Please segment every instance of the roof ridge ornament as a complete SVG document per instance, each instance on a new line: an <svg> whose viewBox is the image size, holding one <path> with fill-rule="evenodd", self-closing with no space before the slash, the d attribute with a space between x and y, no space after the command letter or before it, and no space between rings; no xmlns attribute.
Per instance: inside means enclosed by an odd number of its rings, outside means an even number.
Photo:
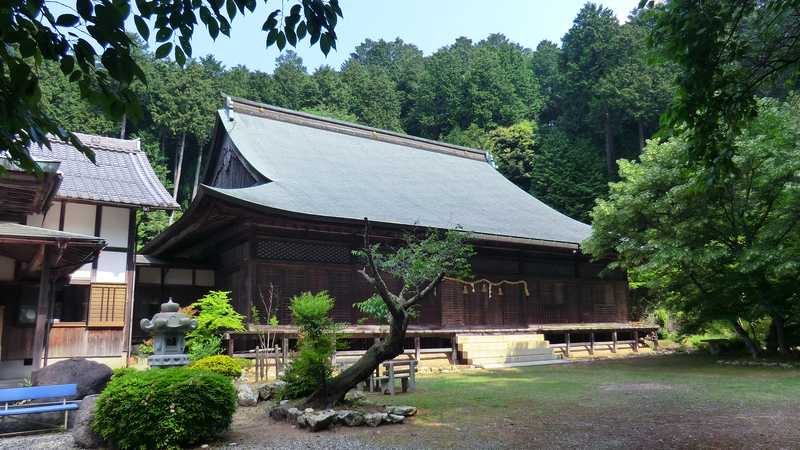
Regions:
<svg viewBox="0 0 800 450"><path fill-rule="evenodd" d="M225 110L225 114L228 121L232 121L234 120L233 115L233 102L231 96L223 94L225 98L224 108Z"/></svg>

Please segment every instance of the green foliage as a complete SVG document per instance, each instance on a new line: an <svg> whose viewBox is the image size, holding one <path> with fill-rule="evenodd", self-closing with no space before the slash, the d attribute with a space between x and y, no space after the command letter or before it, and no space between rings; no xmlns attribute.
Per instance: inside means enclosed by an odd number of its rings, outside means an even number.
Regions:
<svg viewBox="0 0 800 450"><path fill-rule="evenodd" d="M133 8L130 0L107 2L79 0L74 8L56 16L48 2L20 0L4 2L3 11L6 23L0 33L0 66L4 68L0 75L3 108L0 114L0 147L8 151L11 161L29 171L39 170L26 150L30 144L50 145L48 134L70 142L92 159L94 154L63 127L41 103L42 91L38 69L44 62L58 67L70 84L79 88L80 97L115 121L125 118L136 121L143 118L143 110L133 87L135 80L146 82L147 75L134 56L139 35L146 42L153 30L158 44L154 53L155 59L163 59L171 55L181 67L192 55L191 40L197 23L203 23L214 40L220 33L229 36L232 22L237 13L244 15L255 10L256 2L240 0L179 2L160 0L138 3L132 22L127 20ZM279 9L272 12L262 26L267 46L275 45L282 50L287 43L293 46L307 36L312 44L319 43L320 50L326 54L336 46L335 26L342 13L337 0L321 2L297 2L287 10ZM65 89L66 95L74 95L75 89Z"/></svg>
<svg viewBox="0 0 800 450"><path fill-rule="evenodd" d="M236 378L241 377L242 368L241 364L233 357L226 355L215 355L203 357L191 363L191 367L195 369L208 371L229 377Z"/></svg>
<svg viewBox="0 0 800 450"><path fill-rule="evenodd" d="M369 298L361 302L354 303L353 306L363 314L381 324L388 324L391 320L391 316L388 308L380 296L374 295ZM408 310L409 318L412 319L416 318L417 314L416 308L412 307Z"/></svg>
<svg viewBox="0 0 800 450"><path fill-rule="evenodd" d="M170 368L141 371L129 370L116 372L98 399L92 427L101 437L121 449L138 449L142 448L171 449L197 445L214 439L227 430L236 407L236 393L230 378L218 374L187 368Z"/></svg>
<svg viewBox="0 0 800 450"><path fill-rule="evenodd" d="M136 353L140 357L147 357L153 354L154 352L153 348L152 339L148 339L137 346Z"/></svg>
<svg viewBox="0 0 800 450"><path fill-rule="evenodd" d="M405 236L404 246L394 249L382 249L380 245L376 244L371 247L373 258L378 269L402 281L405 288L405 295L412 296L420 293L425 286L442 274L451 277L465 279L471 277L471 266L470 261L475 253L474 249L467 241L469 237L467 233L457 229L443 232L436 230L431 230L422 238L410 234ZM353 252L356 257L367 258L366 250L358 250Z"/></svg>
<svg viewBox="0 0 800 450"><path fill-rule="evenodd" d="M215 335L197 335L190 338L187 342L189 359L192 361L197 361L204 358L220 354L222 351L222 337Z"/></svg>
<svg viewBox="0 0 800 450"><path fill-rule="evenodd" d="M670 130L686 135L688 151L692 159L726 171L735 169L734 156L736 136L759 111L755 96L797 86L797 75L800 68L800 35L797 12L799 4L795 1L738 1L712 0L700 2L689 0L667 1L657 7L650 40L665 57L679 66L683 74L678 80L675 100L666 117Z"/></svg>
<svg viewBox="0 0 800 450"><path fill-rule="evenodd" d="M291 399L305 397L327 383L332 373L331 358L336 349L336 335L339 328L328 316L334 305L334 299L324 291L316 294L305 292L292 298L290 306L294 323L299 329L299 345L298 352L285 374L284 379L287 384L281 393L281 397Z"/></svg>
<svg viewBox="0 0 800 450"><path fill-rule="evenodd" d="M197 311L197 328L189 333L189 337L217 335L227 331L240 331L244 330L244 317L236 311L231 304L230 296L230 292L224 291L209 291L209 293L190 305L190 308Z"/></svg>
<svg viewBox="0 0 800 450"><path fill-rule="evenodd" d="M534 157L534 151L536 124L529 121L523 121L507 127L500 127L493 130L489 135L491 145L490 149L498 169L504 176L524 190L528 191L530 187L530 182Z"/></svg>
<svg viewBox="0 0 800 450"><path fill-rule="evenodd" d="M592 213L594 224L591 237L583 245L584 250L598 258L614 254L618 259L611 265L627 270L633 287L646 287L656 301L672 310L683 312L682 319L687 325L707 323L712 320L727 320L742 336L757 328L744 326L768 316L780 318L794 317L798 312L798 289L796 281L800 275L800 230L797 226L800 196L797 184L800 161L800 99L793 97L784 103L768 100L759 101L759 115L733 139L733 170L713 184L707 183L716 168L689 164L688 143L680 137L662 143L650 141L639 162L620 161L621 182L612 184L609 199L599 201Z"/></svg>
<svg viewBox="0 0 800 450"><path fill-rule="evenodd" d="M230 302L230 292L222 291L210 291L206 295L190 305L190 309L196 312L197 327L187 334L187 343L189 350L189 356L192 361L221 353L221 334L227 331L239 331L244 330L244 316L235 311Z"/></svg>

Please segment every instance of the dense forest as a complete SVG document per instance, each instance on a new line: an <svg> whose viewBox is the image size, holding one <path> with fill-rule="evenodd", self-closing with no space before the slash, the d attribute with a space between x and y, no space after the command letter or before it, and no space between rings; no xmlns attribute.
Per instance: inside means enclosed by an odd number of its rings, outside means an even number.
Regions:
<svg viewBox="0 0 800 450"><path fill-rule="evenodd" d="M647 37L653 11L643 10L621 25L611 10L587 3L559 44L544 40L534 49L525 48L496 33L477 43L463 37L427 56L411 43L368 39L358 45L339 69L323 66L310 73L297 54L287 49L277 60L273 74L251 70L244 66L226 67L211 55L190 61L183 66L155 58L151 51L143 47L135 57L147 76L147 84L134 85L144 110L144 120L113 122L83 101L77 86L62 75L57 65L42 65L40 74L45 108L71 131L140 139L161 179L183 205L189 204L208 143L216 109L222 105L222 93L283 107L491 151L498 168L510 180L548 204L577 219L586 221L596 198L606 195L608 181L616 178L616 159L638 157L644 142L658 127L658 118L670 100L675 71L666 65L649 65ZM140 218L140 241L147 241L168 223L166 214L155 212Z"/></svg>

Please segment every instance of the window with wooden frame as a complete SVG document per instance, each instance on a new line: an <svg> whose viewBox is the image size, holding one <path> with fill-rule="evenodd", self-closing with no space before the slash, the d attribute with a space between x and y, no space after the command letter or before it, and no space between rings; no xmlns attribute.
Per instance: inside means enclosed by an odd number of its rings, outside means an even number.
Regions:
<svg viewBox="0 0 800 450"><path fill-rule="evenodd" d="M98 284L91 284L87 325L90 327L124 327L125 323L125 315L127 286L124 284Z"/></svg>

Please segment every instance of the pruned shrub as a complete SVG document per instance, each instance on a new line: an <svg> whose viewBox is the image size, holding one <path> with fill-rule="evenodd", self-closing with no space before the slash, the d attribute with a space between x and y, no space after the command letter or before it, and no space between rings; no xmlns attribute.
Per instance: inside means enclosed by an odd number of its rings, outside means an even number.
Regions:
<svg viewBox="0 0 800 450"><path fill-rule="evenodd" d="M233 308L230 297L230 292L224 291L211 291L184 309L186 313L194 316L197 320L197 327L187 334L187 342L189 357L193 361L209 356L221 353L222 334L228 331L239 331L244 330L244 317Z"/></svg>
<svg viewBox="0 0 800 450"><path fill-rule="evenodd" d="M92 427L102 438L120 449L170 449L194 445L211 440L225 431L230 425L237 401L236 393L230 378L211 372L186 368L171 368L140 371L117 371L98 399Z"/></svg>
<svg viewBox="0 0 800 450"><path fill-rule="evenodd" d="M324 291L316 294L305 292L292 298L290 307L295 325L299 327L299 351L284 375L284 380L287 384L279 395L283 398L293 399L308 396L321 386L328 382L332 374L331 357L336 349L336 334L339 328L328 316L334 305L334 299Z"/></svg>
<svg viewBox="0 0 800 450"><path fill-rule="evenodd" d="M197 369L206 370L215 373L234 378L241 376L242 368L241 364L233 357L226 355L214 355L199 359L192 364L191 367Z"/></svg>

